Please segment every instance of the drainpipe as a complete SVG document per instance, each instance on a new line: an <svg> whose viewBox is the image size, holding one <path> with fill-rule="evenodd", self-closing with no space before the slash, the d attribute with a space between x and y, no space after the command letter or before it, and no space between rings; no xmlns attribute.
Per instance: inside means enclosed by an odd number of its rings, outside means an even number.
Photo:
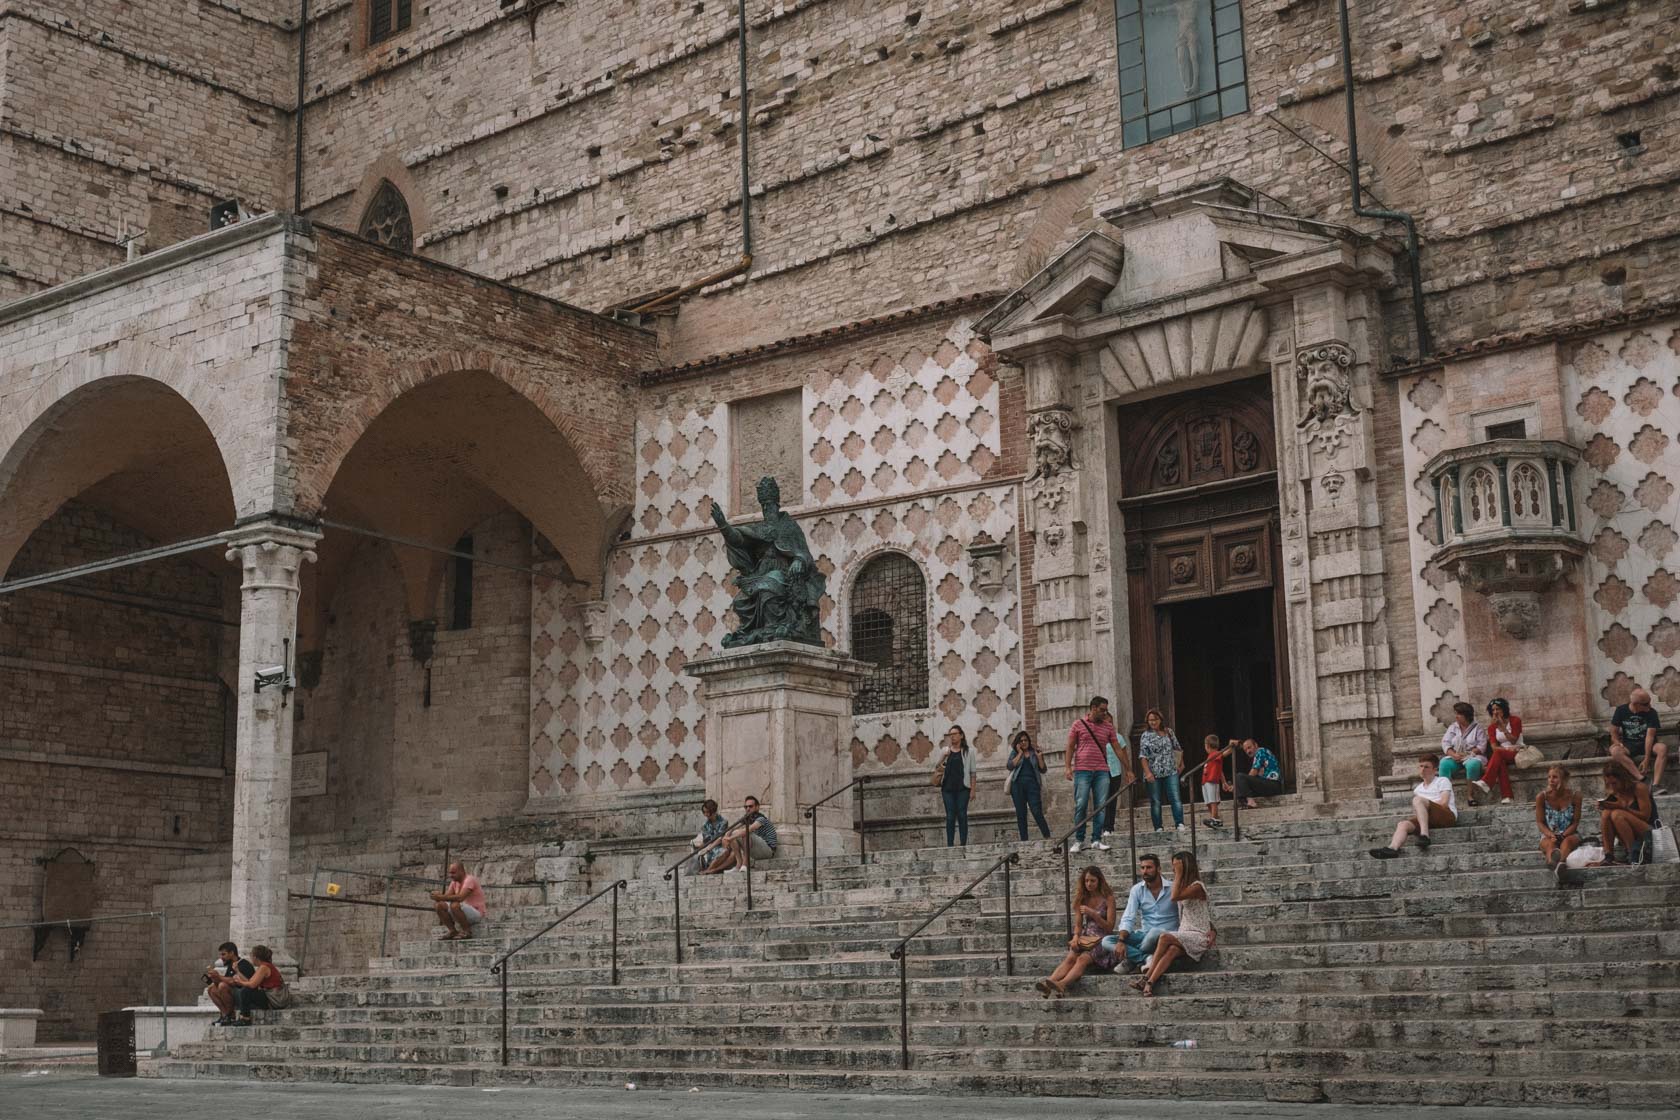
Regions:
<svg viewBox="0 0 1680 1120"><path fill-rule="evenodd" d="M738 2L738 77L739 85L738 122L738 141L740 172L741 256L736 264L673 290L628 310L634 314L642 314L661 308L703 288L748 271L753 263L750 186L749 99L747 78L748 68L748 23L744 0Z"/></svg>
<svg viewBox="0 0 1680 1120"><path fill-rule="evenodd" d="M294 212L301 214L303 207L304 122L306 88L306 57L308 46L309 0L301 0L301 9L298 39L297 95L295 111Z"/></svg>
<svg viewBox="0 0 1680 1120"><path fill-rule="evenodd" d="M1358 216L1400 222L1405 226L1415 327L1419 348L1419 360L1427 358L1433 349L1426 319L1420 269L1419 244L1415 221L1410 213L1392 210L1363 207L1358 148L1358 136L1355 119L1354 81L1351 54L1350 20L1347 0L1339 0L1341 56L1345 95L1350 186L1354 213Z"/></svg>

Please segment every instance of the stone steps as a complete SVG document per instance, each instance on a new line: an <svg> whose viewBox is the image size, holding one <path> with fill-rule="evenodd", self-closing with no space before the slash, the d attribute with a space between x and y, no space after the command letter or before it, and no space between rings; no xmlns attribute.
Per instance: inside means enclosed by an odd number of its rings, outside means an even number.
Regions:
<svg viewBox="0 0 1680 1120"><path fill-rule="evenodd" d="M1133 994L1118 977L1091 976L1064 1000L1041 1000L1030 985L1063 955L1062 857L1039 843L876 853L869 864L826 858L814 892L808 862L776 861L754 877L755 912L746 914L742 875L682 880L685 964L675 965L670 882L639 877L618 900L620 985L609 984L608 907L598 904L522 952L507 971L509 1067L500 1066L503 990L489 963L576 902L502 907L473 942L404 941L365 974L301 978L298 1006L243 1029L219 1028L142 1071L151 1076L498 1085L691 1087L1175 1096L1199 1099L1665 1107L1680 1096L1680 1052L1670 1045L1680 1021L1680 865L1594 872L1561 891L1538 860L1528 808L1473 810L1429 850L1379 863L1364 853L1390 833L1395 814L1371 804L1352 816L1268 822L1243 836L1201 834L1201 862L1214 899L1219 945L1197 968L1172 973L1152 1001ZM1005 972L1002 880L995 875L915 939L906 963L912 1069L899 1070L899 964L886 952L988 864L1012 850L1014 976ZM1079 853L1071 867L1098 862L1122 888L1130 881L1129 851L1118 843L1110 853ZM1189 837L1143 835L1138 849L1169 853ZM1170 1049L1178 1038L1197 1038L1196 1050Z"/></svg>

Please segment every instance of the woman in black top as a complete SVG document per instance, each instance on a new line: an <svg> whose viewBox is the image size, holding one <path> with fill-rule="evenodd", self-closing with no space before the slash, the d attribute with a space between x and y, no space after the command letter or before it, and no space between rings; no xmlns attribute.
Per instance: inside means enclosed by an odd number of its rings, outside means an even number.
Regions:
<svg viewBox="0 0 1680 1120"><path fill-rule="evenodd" d="M966 740L966 735L960 727L952 727L945 737L945 746L933 775L933 784L940 788L944 805L947 846L954 845L959 829L962 845L966 846L968 839L968 807L975 785L977 765L975 753Z"/></svg>
<svg viewBox="0 0 1680 1120"><path fill-rule="evenodd" d="M1008 765L1011 775L1008 785L1015 806L1019 836L1022 841L1028 840L1028 811L1030 810L1044 838L1050 838L1050 830L1043 814L1041 774L1046 770L1046 764L1031 735L1025 730L1020 730L1011 743Z"/></svg>

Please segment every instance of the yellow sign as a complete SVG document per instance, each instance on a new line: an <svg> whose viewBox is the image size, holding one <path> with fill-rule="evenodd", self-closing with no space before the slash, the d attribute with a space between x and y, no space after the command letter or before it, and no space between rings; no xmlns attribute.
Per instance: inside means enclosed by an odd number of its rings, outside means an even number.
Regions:
<svg viewBox="0 0 1680 1120"><path fill-rule="evenodd" d="M330 896L336 896L340 894L341 888L339 884L329 882L326 887L326 893Z"/></svg>

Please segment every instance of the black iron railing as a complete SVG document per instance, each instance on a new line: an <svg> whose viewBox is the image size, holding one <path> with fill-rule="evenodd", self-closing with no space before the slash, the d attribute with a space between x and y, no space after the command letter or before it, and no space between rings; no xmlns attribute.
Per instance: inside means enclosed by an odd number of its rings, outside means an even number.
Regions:
<svg viewBox="0 0 1680 1120"><path fill-rule="evenodd" d="M611 984L617 986L619 982L618 944L618 896L620 891L627 889L627 882L621 879L604 888L505 953L489 966L491 974L500 977L501 993L501 1065L508 1065L508 986L509 962L518 953L562 924L595 901L610 893L612 898L611 941Z"/></svg>
<svg viewBox="0 0 1680 1120"><path fill-rule="evenodd" d="M1131 781L1118 785L1099 803L1089 808L1085 817L1076 820L1075 826L1058 840L1053 849L1061 854L1064 874L1064 911L1067 916L1067 933L1070 940L1073 935L1072 917L1071 860L1070 840L1088 824L1093 826L1096 841L1100 843L1107 807L1128 791L1134 792L1142 779L1135 778ZM1135 795L1128 806L1128 840L1133 878L1136 876L1137 854L1135 819Z"/></svg>
<svg viewBox="0 0 1680 1120"><path fill-rule="evenodd" d="M1012 942L1012 893L1010 868L1019 861L1019 852L1011 852L991 865L960 892L949 899L891 950L890 956L899 962L901 1029L901 1067L906 1070L910 1068L907 970L908 950L911 941L960 901L974 897L972 892L1001 867L1003 873L1004 891L1005 943L1005 971L1007 976L1014 976L1014 966Z"/></svg>
<svg viewBox="0 0 1680 1120"><path fill-rule="evenodd" d="M675 943L675 960L677 964L683 963L683 947L681 929L680 875L682 866L724 843L736 829L746 830L748 823L756 814L744 814L742 818L729 826L721 836L700 848L687 853L663 872L662 878L673 884L673 927ZM751 852L751 833L742 836L743 861L746 877L747 912L751 912L753 908L753 882Z"/></svg>
<svg viewBox="0 0 1680 1120"><path fill-rule="evenodd" d="M825 807L828 801L855 787L859 790L856 800L858 812L859 860L861 865L867 863L866 831L867 825L866 809L863 791L869 776L864 775L831 792L809 806L804 815L811 823L811 860L812 892L819 891L818 873L817 829L818 825L817 810Z"/></svg>

